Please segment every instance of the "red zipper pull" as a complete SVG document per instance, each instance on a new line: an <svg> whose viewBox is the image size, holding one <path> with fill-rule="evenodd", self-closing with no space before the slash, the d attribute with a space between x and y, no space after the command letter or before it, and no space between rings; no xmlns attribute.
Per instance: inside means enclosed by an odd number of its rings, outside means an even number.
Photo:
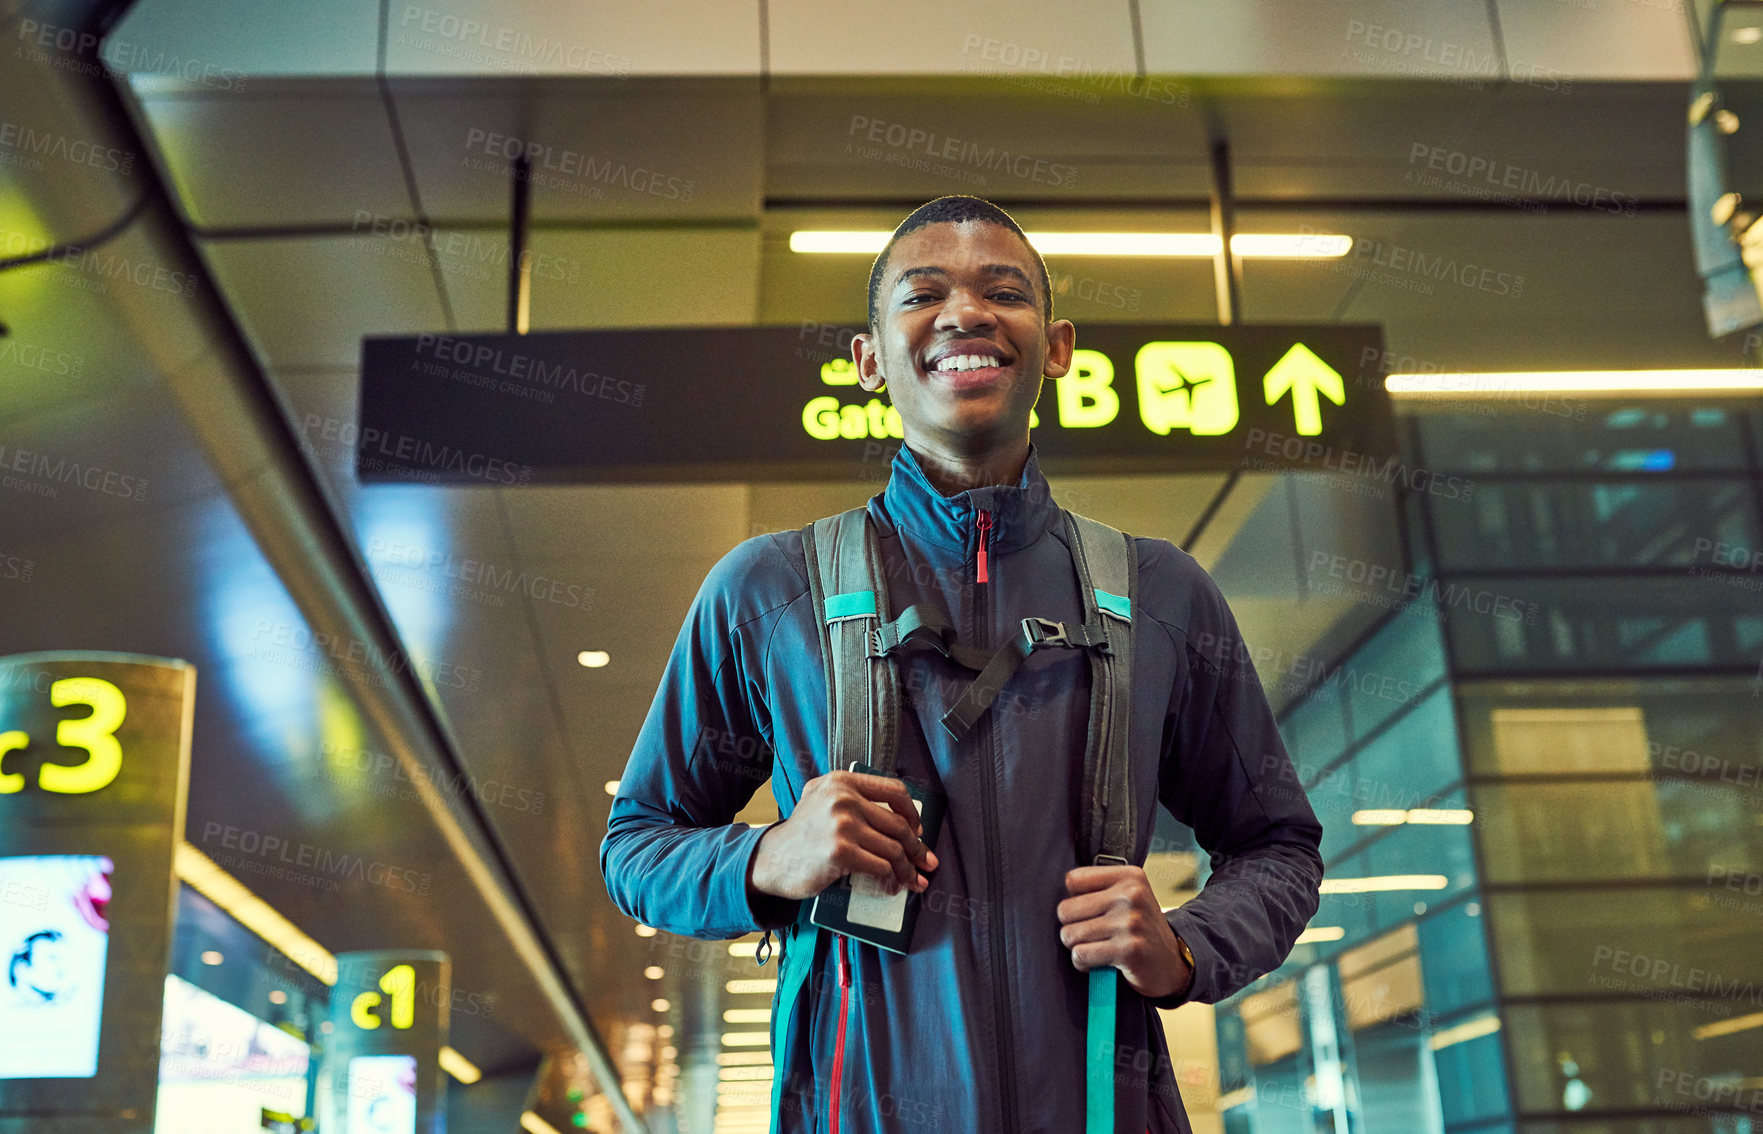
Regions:
<svg viewBox="0 0 1763 1134"><path fill-rule="evenodd" d="M976 527L978 534L978 548L976 560L976 582L986 584L989 580L987 558L987 544L992 523L991 512L984 510L979 510L976 517Z"/></svg>
<svg viewBox="0 0 1763 1134"><path fill-rule="evenodd" d="M847 988L851 985L849 966L846 949L846 938L841 934L837 939L838 953L839 980L841 988Z"/></svg>

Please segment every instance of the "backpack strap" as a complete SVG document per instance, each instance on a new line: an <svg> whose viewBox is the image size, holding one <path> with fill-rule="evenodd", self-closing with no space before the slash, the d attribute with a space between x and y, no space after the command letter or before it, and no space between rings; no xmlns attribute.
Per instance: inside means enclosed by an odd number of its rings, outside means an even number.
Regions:
<svg viewBox="0 0 1763 1134"><path fill-rule="evenodd" d="M1102 624L1108 648L1091 654L1092 680L1078 861L1092 864L1129 863L1136 847L1136 825L1128 747L1131 718L1132 603L1136 590L1137 556L1132 536L1066 510L1066 526L1084 605L1086 623ZM1115 1052L1120 973L1114 967L1090 970L1086 1038L1086 1134L1112 1134L1115 1130Z"/></svg>
<svg viewBox="0 0 1763 1134"><path fill-rule="evenodd" d="M1091 652L1092 690L1084 773L1084 799L1079 837L1080 862L1092 863L1102 856L1127 862L1136 846L1136 820L1128 746L1131 720L1132 602L1136 589L1137 555L1132 536L1067 510L1064 514L1083 601L1086 625L1100 625L1106 640L1106 650Z"/></svg>
<svg viewBox="0 0 1763 1134"><path fill-rule="evenodd" d="M810 523L803 531L809 583L826 667L830 771L846 768L854 761L864 761L885 774L892 774L897 761L900 698L897 661L890 655L872 653L873 631L889 618L886 579L877 535L864 507Z"/></svg>

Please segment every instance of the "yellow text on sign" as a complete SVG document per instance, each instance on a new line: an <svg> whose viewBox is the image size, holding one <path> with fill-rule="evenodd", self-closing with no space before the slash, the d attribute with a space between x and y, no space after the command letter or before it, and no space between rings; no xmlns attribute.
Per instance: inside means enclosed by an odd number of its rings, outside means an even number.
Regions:
<svg viewBox="0 0 1763 1134"><path fill-rule="evenodd" d="M413 965L404 964L393 967L383 974L379 982L379 988L391 998L390 1016L393 1029L410 1029L414 1022L415 978ZM351 1004L351 1021L362 1030L377 1030L382 1022L375 1010L383 1003L380 993L368 991L358 995Z"/></svg>
<svg viewBox="0 0 1763 1134"><path fill-rule="evenodd" d="M88 757L78 765L42 764L37 781L42 790L65 794L84 794L99 791L114 781L122 766L123 752L114 734L126 717L126 698L119 688L106 680L92 677L72 677L53 682L50 693L53 706L85 705L92 709L90 716L58 722L56 740L63 747L84 749ZM26 748L31 740L21 729L0 733L0 765L8 753ZM0 774L0 794L17 793L27 782L21 773Z"/></svg>

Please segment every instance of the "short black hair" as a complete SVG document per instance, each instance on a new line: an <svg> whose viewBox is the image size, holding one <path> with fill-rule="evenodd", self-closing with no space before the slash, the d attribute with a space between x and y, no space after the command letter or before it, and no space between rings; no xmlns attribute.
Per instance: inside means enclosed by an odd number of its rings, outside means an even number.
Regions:
<svg viewBox="0 0 1763 1134"><path fill-rule="evenodd" d="M1038 269L1046 321L1052 322L1053 310L1050 278L1043 258L1028 240L1021 227L1003 209L981 198L964 195L950 195L933 199L912 212L894 231L873 264L868 286L868 320L872 330L877 328L880 286L895 244L909 233L933 224L978 221L1003 227L1016 234L1028 249Z"/></svg>

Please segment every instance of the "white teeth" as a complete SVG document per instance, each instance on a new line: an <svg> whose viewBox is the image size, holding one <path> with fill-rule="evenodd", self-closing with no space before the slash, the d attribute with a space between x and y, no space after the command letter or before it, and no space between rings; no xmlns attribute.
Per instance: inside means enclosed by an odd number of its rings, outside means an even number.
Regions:
<svg viewBox="0 0 1763 1134"><path fill-rule="evenodd" d="M996 357L974 354L946 356L937 363L936 369L940 371L967 370L998 365L999 361Z"/></svg>

